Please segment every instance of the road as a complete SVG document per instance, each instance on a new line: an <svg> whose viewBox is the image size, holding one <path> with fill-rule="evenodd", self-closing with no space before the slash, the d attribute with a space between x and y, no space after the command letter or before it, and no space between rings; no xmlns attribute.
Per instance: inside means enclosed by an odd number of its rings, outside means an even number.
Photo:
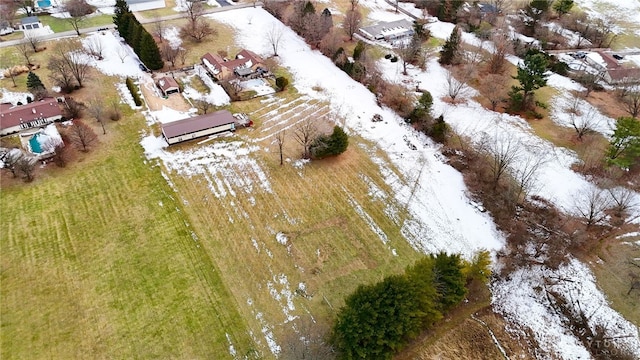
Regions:
<svg viewBox="0 0 640 360"><path fill-rule="evenodd" d="M232 10L242 8L253 7L254 3L245 3L233 5L225 0L217 0L221 6L204 11L204 14L208 14ZM182 13L177 13L177 14L156 18L143 18L138 14L134 14L141 24L145 24L178 19L186 17L186 14ZM45 41L62 38L71 37L75 37L78 35L74 30L62 32L44 35L40 37L40 41ZM116 27L112 24L107 25L85 28L80 29L80 33L82 34L94 32L104 28L113 29ZM0 42L0 48L17 45L24 39L18 39L16 40L4 41ZM258 2L255 6L261 6L262 2Z"/></svg>

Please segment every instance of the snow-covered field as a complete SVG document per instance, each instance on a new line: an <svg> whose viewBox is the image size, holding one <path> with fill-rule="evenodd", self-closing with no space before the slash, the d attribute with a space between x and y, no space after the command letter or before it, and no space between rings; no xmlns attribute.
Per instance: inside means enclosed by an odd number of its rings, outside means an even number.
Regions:
<svg viewBox="0 0 640 360"><path fill-rule="evenodd" d="M393 196L396 203L406 205L411 217L402 226L402 234L418 250L428 252L443 250L468 255L479 248L500 249L505 242L489 216L481 211L481 206L470 200L461 175L447 164L436 145L426 137L406 126L403 120L387 108L379 108L372 93L335 67L330 60L310 48L289 29L285 28L280 49L279 61L293 75L292 84L304 96L329 102L332 111L343 119L348 132L359 135L375 144L407 178L403 179L384 167L384 160L373 157L385 179L393 188ZM571 165L579 160L575 153L552 144L535 136L526 121L518 117L490 112L471 99L456 105L443 101L446 89L446 71L432 60L425 71L411 68L407 77L401 74L397 65L385 61L382 69L389 80L413 84L416 79L434 95L434 114L444 114L446 121L459 133L468 137L473 141L516 142L520 151L521 162L510 170L517 172L532 159L543 159L532 193L547 199L566 212L574 211L576 195L594 187L587 179L571 170ZM585 348L563 328L561 318L551 312L537 288L550 276L569 278L575 286L564 289L561 284L552 285L579 300L585 310L593 314L593 324L602 324L616 334L628 336L623 342L640 357L640 343L637 332L632 332L633 326L610 308L587 267L574 260L568 265L554 272L543 269L524 270L505 280L494 284L494 306L515 323L532 328L544 345L542 350L566 359L589 358ZM204 174L212 194L217 197L236 196L233 189L261 189L269 192L269 173L251 157L253 152L262 150L255 145L235 141L228 143L207 143L189 151L165 151L166 144L159 138L147 135L141 142L148 156L161 158L168 168L182 174ZM254 34L266 31L278 21L261 9L249 8L216 14L212 18L236 28L237 44L267 57L269 53L268 45ZM294 306L286 299L291 287L281 274L273 274L273 279L267 286L274 300L281 303L285 314ZM381 2L363 1L363 5L373 8L370 19L388 21L400 15L389 12ZM262 335L275 355L280 349L269 325L256 307L254 316L262 322ZM561 112L568 100L564 94L552 103L552 116L560 124L567 125L566 113ZM565 78L553 74L549 84L562 92L579 86ZM436 22L432 25L432 34L441 37L447 37L454 25ZM250 172L255 182L231 184L229 179L237 179L237 169ZM610 120L598 113L598 130L609 135ZM150 115L157 120L176 119L177 114L161 111ZM376 113L381 114L385 121L373 124L370 119ZM477 44L476 37L465 33L463 40ZM578 104L583 114L592 110L586 104ZM239 213L229 219L242 218L246 214ZM353 201L354 211L358 212L359 205ZM549 326L542 325L540 319L545 319ZM237 20L250 17L252 22L244 21ZM286 238L279 237L278 242L286 242ZM387 241L381 234L380 241Z"/></svg>

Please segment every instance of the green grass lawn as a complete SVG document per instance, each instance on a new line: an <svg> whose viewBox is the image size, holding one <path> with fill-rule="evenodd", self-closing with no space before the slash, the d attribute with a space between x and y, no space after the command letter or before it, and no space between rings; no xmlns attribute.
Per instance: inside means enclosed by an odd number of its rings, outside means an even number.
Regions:
<svg viewBox="0 0 640 360"><path fill-rule="evenodd" d="M2 359L77 358L210 358L230 358L226 333L239 353L249 352L251 345L245 323L238 311L214 260L193 238L194 229L184 215L182 203L161 175L158 167L150 166L144 159L139 144L139 130L145 125L140 116L129 113L119 123L109 123L112 140L103 142L97 149L63 169L51 168L41 171L35 182L30 184L2 185L0 197L3 220L0 245L1 287L1 355Z"/></svg>
<svg viewBox="0 0 640 360"><path fill-rule="evenodd" d="M70 31L75 30L70 23L64 19L57 18L49 15L45 15L43 16L38 16L43 25L47 26L46 25L50 26L51 30L57 33L58 32ZM105 14L102 15L89 17L81 23L80 28L85 28L98 26L105 25L109 25L113 23L113 15Z"/></svg>

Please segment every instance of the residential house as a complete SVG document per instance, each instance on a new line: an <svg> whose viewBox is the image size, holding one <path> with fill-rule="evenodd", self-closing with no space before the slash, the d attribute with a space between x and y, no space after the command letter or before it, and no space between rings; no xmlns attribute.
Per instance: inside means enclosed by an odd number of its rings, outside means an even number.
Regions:
<svg viewBox="0 0 640 360"><path fill-rule="evenodd" d="M43 26L37 16L31 16L20 19L20 25L19 25L21 30L30 30L42 28Z"/></svg>
<svg viewBox="0 0 640 360"><path fill-rule="evenodd" d="M167 76L165 76L157 80L157 85L164 95L167 96L170 94L174 93L178 93L181 91L177 82L174 78Z"/></svg>
<svg viewBox="0 0 640 360"><path fill-rule="evenodd" d="M53 122L62 118L62 113L58 101L54 98L46 98L39 101L32 102L24 105L19 105L15 106L9 103L4 103L0 104L0 136L6 135L23 131L29 129L43 127Z"/></svg>
<svg viewBox="0 0 640 360"><path fill-rule="evenodd" d="M162 132L163 136L170 145L189 140L201 137L215 134L227 131L234 131L236 121L230 112L223 110L215 112L162 124Z"/></svg>
<svg viewBox="0 0 640 360"><path fill-rule="evenodd" d="M359 34L370 40L379 40L392 41L413 36L414 32L413 23L404 19L390 22L378 22L377 24L366 27L359 28Z"/></svg>
<svg viewBox="0 0 640 360"><path fill-rule="evenodd" d="M599 50L598 51L586 53L585 61L594 68L601 70L603 78L606 82L613 85L630 82L640 82L640 68L631 68L623 67L610 53Z"/></svg>
<svg viewBox="0 0 640 360"><path fill-rule="evenodd" d="M220 55L208 53L201 57L201 61L206 70L217 80L226 80L237 77L250 77L257 73L261 73L266 68L261 58L256 54L243 48L236 56L233 60L223 59Z"/></svg>

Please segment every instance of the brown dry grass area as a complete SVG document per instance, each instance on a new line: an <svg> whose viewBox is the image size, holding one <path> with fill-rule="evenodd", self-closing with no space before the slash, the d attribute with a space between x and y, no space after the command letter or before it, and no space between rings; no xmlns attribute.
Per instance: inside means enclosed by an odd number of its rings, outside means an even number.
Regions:
<svg viewBox="0 0 640 360"><path fill-rule="evenodd" d="M153 111L162 110L165 106L172 109L180 111L188 111L191 107L180 93L169 95L167 99L163 98L153 79L145 75L142 81L139 83L139 87L144 97L144 99L148 108Z"/></svg>
<svg viewBox="0 0 640 360"><path fill-rule="evenodd" d="M629 116L629 114L624 110L623 106L612 91L607 91L595 92L595 91L590 93L590 95L586 99L590 104L594 106L600 111L606 115L615 119L620 117Z"/></svg>
<svg viewBox="0 0 640 360"><path fill-rule="evenodd" d="M434 331L423 335L420 339L409 346L406 350L394 357L395 360L441 360L448 359L471 360L489 360L502 359L503 355L493 341L488 329L490 329L509 357L527 360L536 358L528 350L528 345L525 338L516 338L506 331L507 323L501 316L493 312L490 307L486 306L475 313L475 317L485 323L487 327L472 318L470 312L463 310L458 310L461 314L446 318L440 326L446 328L445 332Z"/></svg>

